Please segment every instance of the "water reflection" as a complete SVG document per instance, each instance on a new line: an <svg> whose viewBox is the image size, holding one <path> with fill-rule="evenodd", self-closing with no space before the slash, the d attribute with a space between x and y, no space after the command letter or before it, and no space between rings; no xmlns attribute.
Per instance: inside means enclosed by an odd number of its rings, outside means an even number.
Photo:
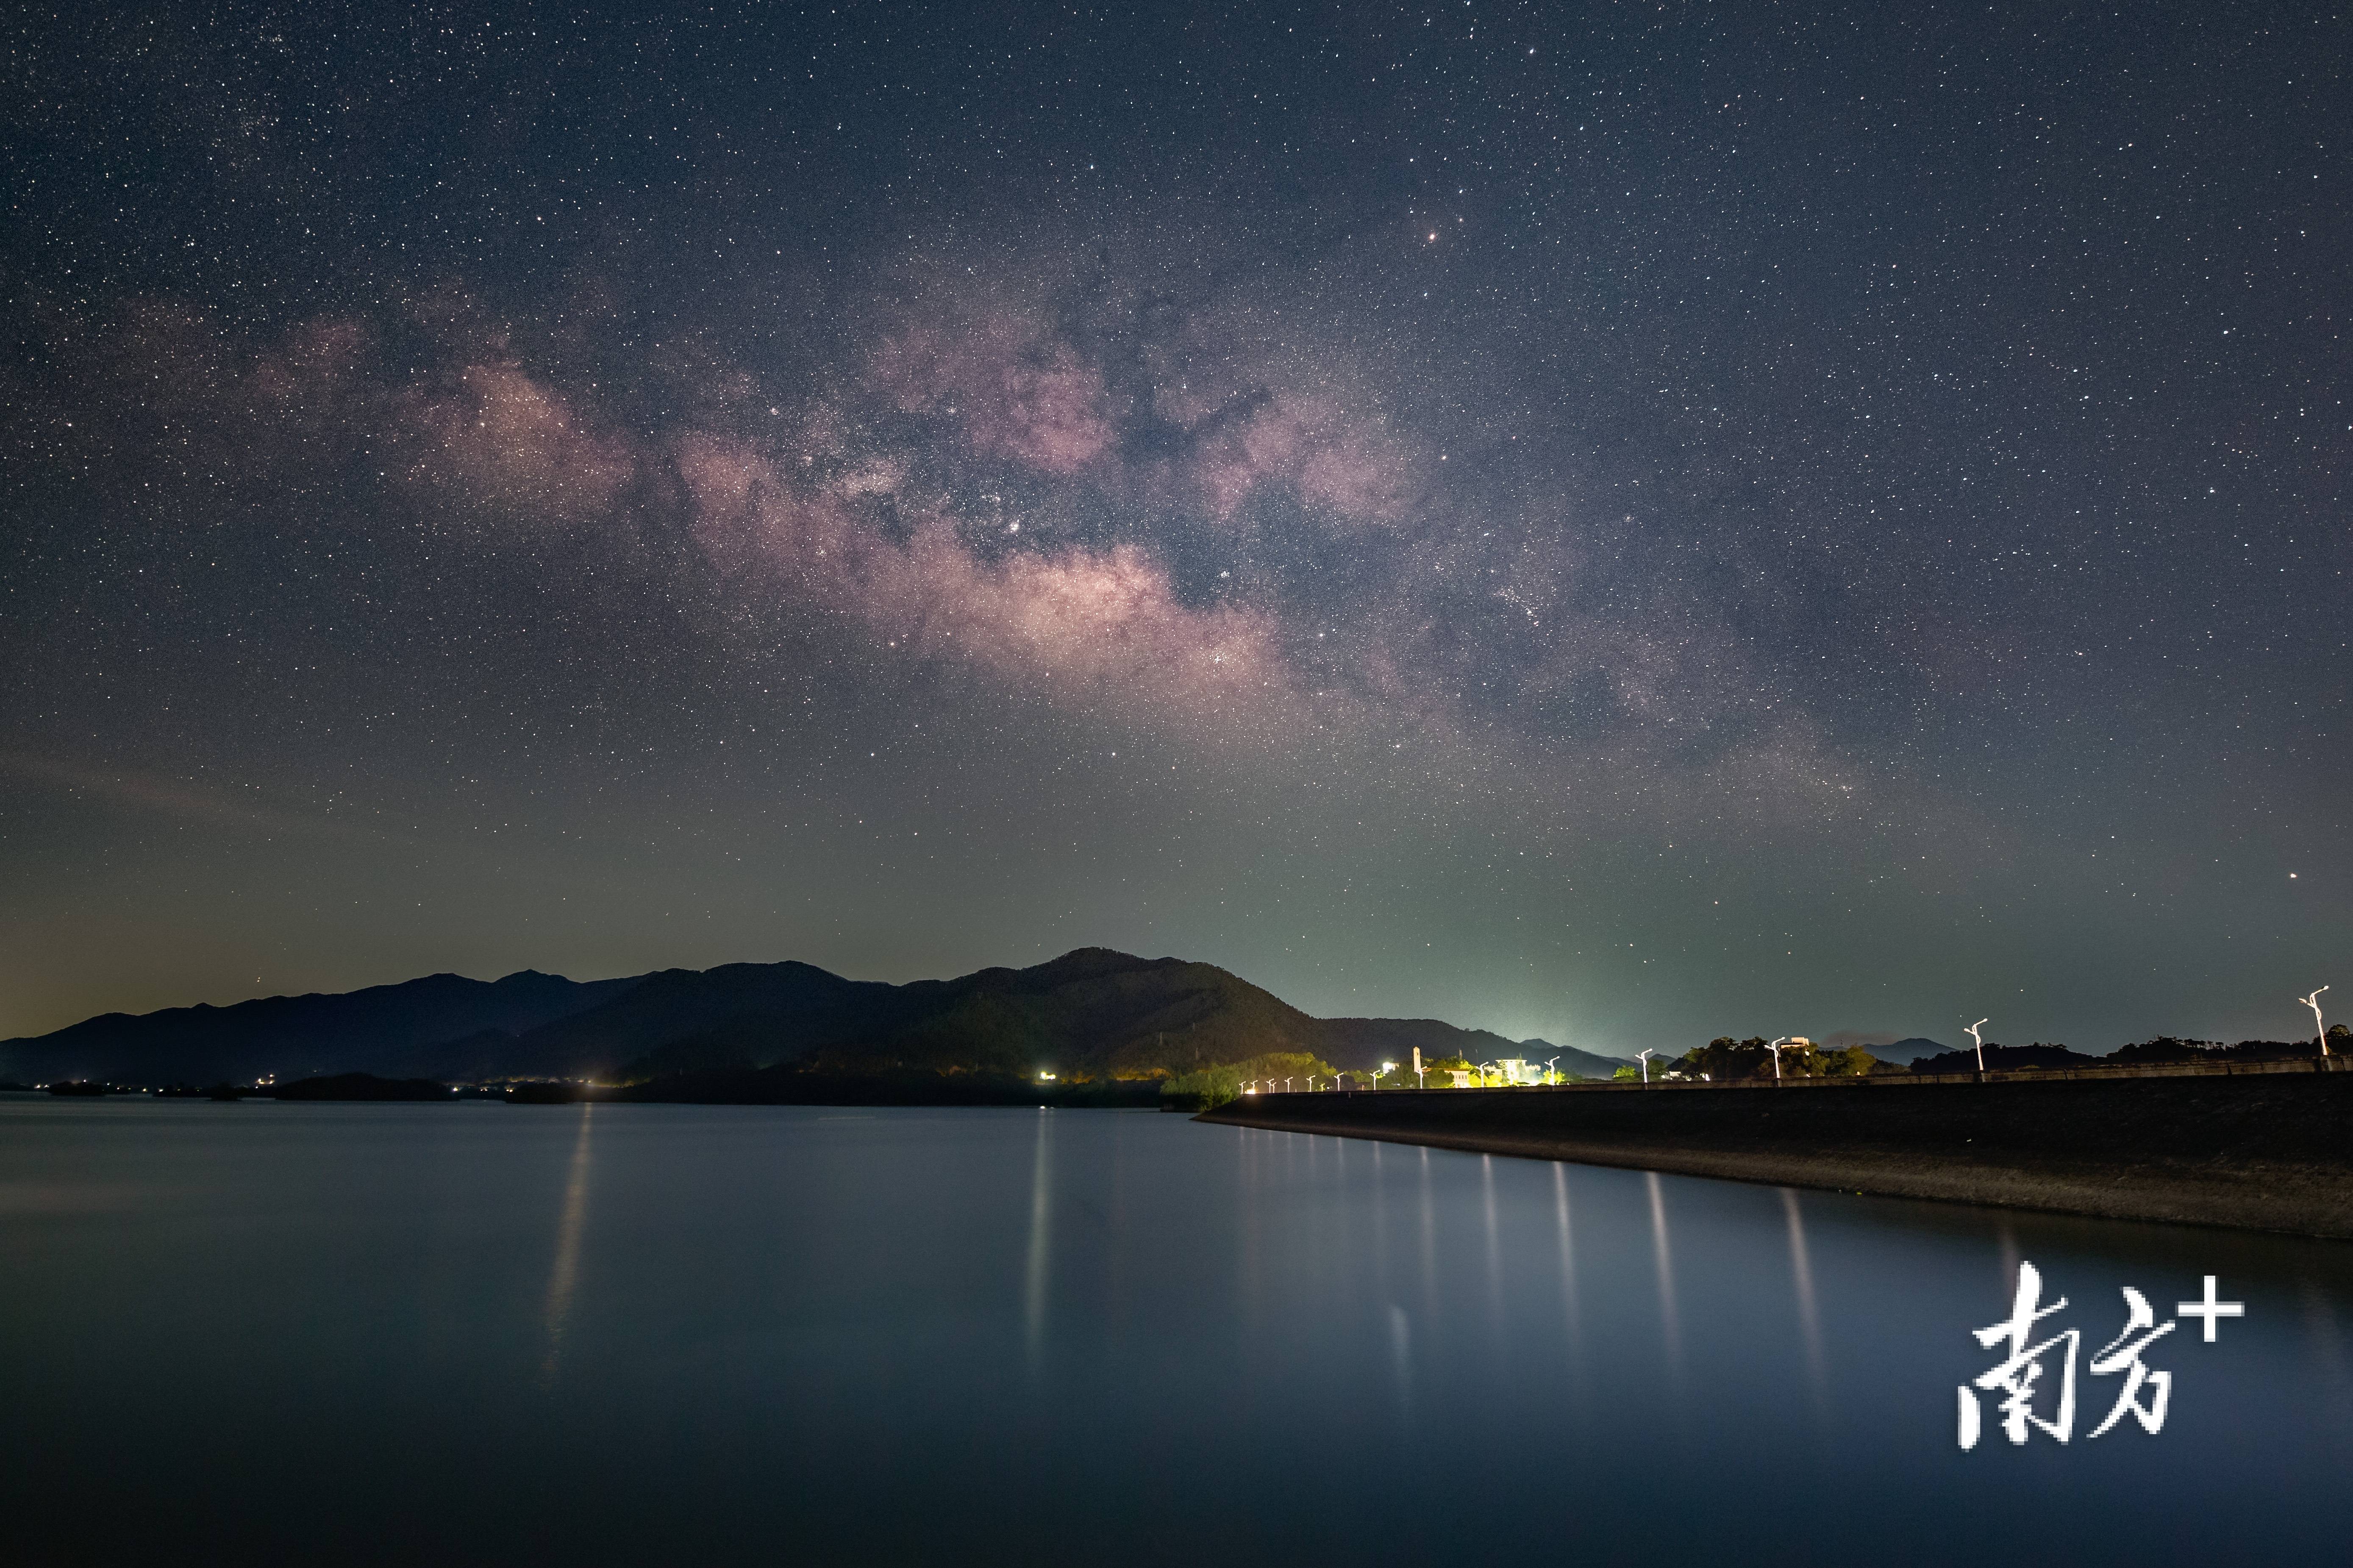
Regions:
<svg viewBox="0 0 2353 1568"><path fill-rule="evenodd" d="M1388 1308L1393 1376L1401 1438L1410 1436L1411 1411L1411 1355L1409 1318L1402 1308L1393 1303Z"/></svg>
<svg viewBox="0 0 2353 1568"><path fill-rule="evenodd" d="M1683 1360L1669 1237L1661 1178L1657 1173L1645 1173L1657 1272L1662 1327L1669 1372L1680 1375Z"/></svg>
<svg viewBox="0 0 2353 1568"><path fill-rule="evenodd" d="M585 1223L590 1164L593 1103L583 1103L569 1170L565 1203L558 1226L556 1247L543 1313L547 1342L541 1374L543 1384L551 1384L556 1375L566 1326L575 1291L582 1234Z"/></svg>
<svg viewBox="0 0 2353 1568"><path fill-rule="evenodd" d="M15 1447L0 1474L13 1562L170 1562L198 1537L251 1561L754 1564L783 1541L812 1562L1048 1563L1189 1557L1226 1565L1512 1562L1981 1564L1990 1562L2342 1563L2333 1497L2353 1428L2353 1247L2224 1231L2017 1214L1388 1145L1312 1150L1293 1136L1120 1112L882 1111L849 1137L811 1137L814 1111L609 1105L527 1115L456 1107L33 1107L0 1106L0 1184L151 1184L144 1212L0 1215L0 1405L42 1442ZM2178 1379L2164 1433L1957 1449L1953 1390L1989 1363L1969 1332L2003 1309L1987 1268L2022 1252L2104 1342L2125 1283L2169 1308L2212 1273L2248 1310L2212 1345L2178 1332L2151 1362ZM592 1173L598 1223L596 1279L585 1252ZM51 1526L77 1539L52 1552L23 1534ZM1499 1256L1504 1340L1489 1332Z"/></svg>
<svg viewBox="0 0 2353 1568"><path fill-rule="evenodd" d="M1826 1397L1822 1339L1799 1194L1793 1188L1779 1189L1787 1220L1793 1277L1809 1371L1810 1384L1819 1407Z"/></svg>
<svg viewBox="0 0 2353 1568"><path fill-rule="evenodd" d="M1555 1162L1553 1174L1565 1327L1576 1370L1582 1372L1582 1332L1578 1305L1567 1167Z"/></svg>
<svg viewBox="0 0 2353 1568"><path fill-rule="evenodd" d="M1419 1149L1419 1233L1422 1293L1425 1315L1434 1319L1437 1311L1438 1270L1436 1258L1436 1212L1431 1183L1430 1150L1425 1145Z"/></svg>
<svg viewBox="0 0 2353 1568"><path fill-rule="evenodd" d="M1053 1112L1049 1108L1039 1108L1033 1163L1032 1198L1024 1298L1025 1340L1031 1372L1038 1371L1043 1348L1047 1312L1051 1240L1052 1200L1051 1141Z"/></svg>
<svg viewBox="0 0 2353 1568"><path fill-rule="evenodd" d="M1481 1173L1486 1253L1488 1296L1491 1328L1500 1346L1504 1335L1502 1256L1493 1156L1482 1154Z"/></svg>

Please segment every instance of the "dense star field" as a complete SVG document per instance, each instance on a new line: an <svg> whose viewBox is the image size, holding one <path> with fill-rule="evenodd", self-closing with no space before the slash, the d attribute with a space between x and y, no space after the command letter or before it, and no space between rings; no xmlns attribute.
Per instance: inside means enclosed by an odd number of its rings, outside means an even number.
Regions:
<svg viewBox="0 0 2353 1568"><path fill-rule="evenodd" d="M2353 1005L2348 482L2353 482L2353 107L2346 19L2307 8L1501 6L823 7L734 12L155 5L20 12L5 31L0 496L0 1037L102 1012L531 967L580 978L793 957L862 979L938 977L1094 944L1219 963L1314 1015L1431 1016L1615 1055L1755 1031L2066 1041L2308 1034L2296 996L2332 980Z"/></svg>

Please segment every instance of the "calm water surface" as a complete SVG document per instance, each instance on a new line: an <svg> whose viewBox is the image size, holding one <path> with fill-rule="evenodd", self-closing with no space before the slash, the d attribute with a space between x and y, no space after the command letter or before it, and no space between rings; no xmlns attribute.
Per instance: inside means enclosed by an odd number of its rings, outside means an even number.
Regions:
<svg viewBox="0 0 2353 1568"><path fill-rule="evenodd" d="M914 1562L2342 1563L2353 1559L2343 1488L2353 1433L2353 1246L1820 1194L1200 1125L1154 1112L362 1106L0 1101L0 1525L10 1562ZM2081 1373L2073 1443L1956 1445L1956 1386L1993 1363L1968 1331L2005 1317L2019 1259L2034 1261L2091 1356L2124 1327L2123 1285L2137 1285L2166 1321L2211 1272L2247 1311L2210 1345L2186 1322L2147 1355L2176 1378L2164 1431L2147 1436L2131 1419L2093 1442L2120 1380Z"/></svg>

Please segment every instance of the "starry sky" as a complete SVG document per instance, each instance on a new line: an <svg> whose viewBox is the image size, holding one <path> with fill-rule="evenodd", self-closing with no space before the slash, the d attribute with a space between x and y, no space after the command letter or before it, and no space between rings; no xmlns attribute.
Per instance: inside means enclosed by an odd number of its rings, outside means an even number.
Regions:
<svg viewBox="0 0 2353 1568"><path fill-rule="evenodd" d="M1616 1053L1733 1035L1840 1032L2072 1043L2309 1034L2295 996L2333 979L2351 1008L2353 485L2353 24L2325 8L1608 5L607 7L164 4L24 8L5 26L0 510L0 1036L47 1030L92 1013L529 967L585 977L788 957L894 982L1103 945L1222 963L1315 1014L1427 1016Z"/></svg>

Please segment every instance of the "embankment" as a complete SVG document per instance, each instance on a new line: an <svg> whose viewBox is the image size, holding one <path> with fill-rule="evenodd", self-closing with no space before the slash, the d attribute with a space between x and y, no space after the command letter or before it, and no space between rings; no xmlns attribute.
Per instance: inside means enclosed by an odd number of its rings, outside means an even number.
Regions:
<svg viewBox="0 0 2353 1568"><path fill-rule="evenodd" d="M2297 1065L2298 1070L2063 1077L2022 1073L1932 1082L1894 1079L1809 1081L1786 1085L1617 1087L1256 1095L1203 1114L1205 1121L1749 1181L2125 1218L2227 1226L2325 1237L2353 1238L2353 1072Z"/></svg>

